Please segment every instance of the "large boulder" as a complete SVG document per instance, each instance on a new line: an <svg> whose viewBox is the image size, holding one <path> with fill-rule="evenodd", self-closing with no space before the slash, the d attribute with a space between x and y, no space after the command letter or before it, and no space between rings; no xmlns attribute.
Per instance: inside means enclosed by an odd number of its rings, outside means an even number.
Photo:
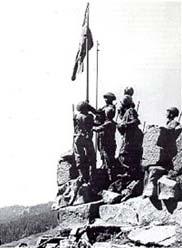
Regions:
<svg viewBox="0 0 182 248"><path fill-rule="evenodd" d="M141 228L134 230L129 233L128 238L134 242L134 243L141 244L148 246L154 245L161 246L168 246L174 244L176 241L176 227L173 225L166 225L164 226L150 226Z"/></svg>
<svg viewBox="0 0 182 248"><path fill-rule="evenodd" d="M63 208L60 208L58 211L58 222L60 227L67 228L71 228L77 226L82 226L86 224L88 224L88 222L92 222L94 219L99 217L99 206L104 203L102 201L99 201L95 202L74 206L71 206Z"/></svg>
<svg viewBox="0 0 182 248"><path fill-rule="evenodd" d="M138 225L138 220L137 213L133 207L125 205L124 203L119 203L121 204L117 204L109 205L111 204L101 206L99 209L100 218L104 221L111 225L120 226L126 226L130 225L134 226Z"/></svg>
<svg viewBox="0 0 182 248"><path fill-rule="evenodd" d="M144 135L143 144L143 159L142 164L144 167L149 165L152 164L156 164L160 157L160 147L156 146L157 142L160 132L160 131L159 127L153 126L152 127L148 127L148 128Z"/></svg>
<svg viewBox="0 0 182 248"><path fill-rule="evenodd" d="M62 185L61 184L58 188L58 191L55 202L54 203L52 206L52 210L58 210L61 208L69 206L78 205L95 201L100 200L101 200L101 196L97 194L96 193L90 183L84 183L81 177L77 177L76 179L72 179Z"/></svg>
<svg viewBox="0 0 182 248"><path fill-rule="evenodd" d="M57 166L57 184L58 186L62 185L66 183L71 179L75 179L78 175L78 172L76 168L74 155L72 150L69 150L69 151L61 155L60 159Z"/></svg>
<svg viewBox="0 0 182 248"><path fill-rule="evenodd" d="M140 225L163 224L178 224L182 225L181 217L182 215L182 202L176 202L172 199L167 201L160 201L156 199L151 200L148 198L143 199L142 197L137 197L128 200L125 202L119 204L109 205L104 205L100 207L99 211L101 219L108 222L110 224L118 226L125 226L129 225L136 226Z"/></svg>

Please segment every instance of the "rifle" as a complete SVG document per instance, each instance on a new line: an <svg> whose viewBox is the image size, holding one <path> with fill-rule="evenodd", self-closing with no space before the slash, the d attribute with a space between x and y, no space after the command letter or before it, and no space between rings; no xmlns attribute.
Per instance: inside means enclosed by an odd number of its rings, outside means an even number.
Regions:
<svg viewBox="0 0 182 248"><path fill-rule="evenodd" d="M182 111L181 111L179 116L178 119L179 124L182 116Z"/></svg>
<svg viewBox="0 0 182 248"><path fill-rule="evenodd" d="M144 134L146 123L146 121L144 121L143 126L143 132Z"/></svg>
<svg viewBox="0 0 182 248"><path fill-rule="evenodd" d="M138 100L136 110L138 112L140 104L140 100L139 102Z"/></svg>
<svg viewBox="0 0 182 248"><path fill-rule="evenodd" d="M72 105L72 109L73 123L73 131L74 129L73 134L73 136L72 147L74 151L74 133L75 129L74 131L75 127L74 122L75 111L75 107L73 103Z"/></svg>

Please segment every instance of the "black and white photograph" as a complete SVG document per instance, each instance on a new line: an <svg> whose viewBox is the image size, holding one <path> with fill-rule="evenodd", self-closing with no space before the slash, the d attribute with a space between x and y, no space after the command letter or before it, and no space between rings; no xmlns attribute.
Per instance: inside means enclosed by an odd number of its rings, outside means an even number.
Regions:
<svg viewBox="0 0 182 248"><path fill-rule="evenodd" d="M182 4L181 0L97 0L0 0L0 7L0 119L0 247L5 248L135 248L159 247L182 248L182 105L181 56L182 32L181 28Z"/></svg>

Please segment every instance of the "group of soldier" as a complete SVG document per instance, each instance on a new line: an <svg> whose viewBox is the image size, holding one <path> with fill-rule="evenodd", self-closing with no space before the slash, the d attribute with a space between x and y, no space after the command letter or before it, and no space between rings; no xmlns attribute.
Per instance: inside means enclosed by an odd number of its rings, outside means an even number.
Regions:
<svg viewBox="0 0 182 248"><path fill-rule="evenodd" d="M95 109L84 100L76 105L77 112L74 116L74 150L76 165L80 175L88 182L90 176L94 174L96 170L96 153L93 142L93 132L97 132L97 145L102 161L102 166L108 170L108 174L111 181L114 181L114 169L117 163L115 158L116 146L115 133L117 128L123 138L118 161L131 171L129 172L135 174L133 170L139 164L142 157L142 144L143 136L142 131L137 127L140 123L136 109L132 97L134 91L132 87L127 87L124 91L124 95L121 101L121 105L117 110L117 124L114 120L116 113L116 107L113 102L117 99L114 94L110 92L104 94L105 105L101 108L97 110ZM130 164L136 165L134 167Z"/></svg>
<svg viewBox="0 0 182 248"><path fill-rule="evenodd" d="M113 102L116 100L116 96L110 92L104 94L105 105L101 108L97 110L85 101L78 103L76 107L77 112L74 116L74 152L77 170L83 181L88 182L93 177L96 172L96 150L93 143L93 132L96 132L97 142L97 149L99 150L102 163L102 168L107 169L108 177L111 183L115 181L120 176L126 175L132 180L139 180L143 178L143 172L141 164L143 150L142 146L143 142L143 133L139 127L140 122L135 104L132 97L134 93L134 89L131 87L126 87L124 90L124 95L120 101L120 105L116 110L116 106ZM167 110L167 128L172 129L180 124L174 119L180 114L177 108L173 107ZM116 128L121 136L121 145L119 151L119 156L115 159L116 147L117 147L115 138Z"/></svg>

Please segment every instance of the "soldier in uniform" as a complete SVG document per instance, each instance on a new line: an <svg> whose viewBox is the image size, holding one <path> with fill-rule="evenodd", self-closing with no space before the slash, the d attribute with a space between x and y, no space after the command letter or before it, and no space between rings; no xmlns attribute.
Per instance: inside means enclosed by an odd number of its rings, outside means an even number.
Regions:
<svg viewBox="0 0 182 248"><path fill-rule="evenodd" d="M170 129L175 129L180 123L174 119L177 117L178 117L179 113L179 110L175 107L170 107L172 108L167 109L167 115L166 113L167 120L166 127Z"/></svg>
<svg viewBox="0 0 182 248"><path fill-rule="evenodd" d="M95 124L97 126L104 124L104 123L106 119L106 113L107 109L112 109L112 114L114 119L116 109L115 105L113 103L114 100L116 100L116 98L114 94L110 92L107 92L107 93L103 95L104 99L106 104L101 108L97 110ZM102 161L103 161L102 157L102 152L104 145L104 131L99 131L97 137L97 144L99 152L100 152Z"/></svg>
<svg viewBox="0 0 182 248"><path fill-rule="evenodd" d="M121 105L118 110L118 115L121 120L122 120L123 117L125 113L128 108L128 105L130 105L132 101L133 107L135 107L135 105L133 101L133 98L132 97L134 93L134 89L131 87L126 87L124 90L124 95L121 101L120 100L121 104Z"/></svg>
<svg viewBox="0 0 182 248"><path fill-rule="evenodd" d="M176 140L178 136L181 131L177 132L176 128L178 128L180 124L180 123L175 120L175 118L179 115L179 111L176 107L172 107L168 109L166 115L167 119L166 126L164 127L160 127L160 134L158 139L157 144L160 148L160 155L159 160L156 164L156 165L149 166L148 171L148 178L146 178L147 182L143 195L145 197L157 196L157 183L160 178L164 175L168 175L170 177L175 177L178 173L174 169L173 162L173 158L177 155L177 151Z"/></svg>
<svg viewBox="0 0 182 248"><path fill-rule="evenodd" d="M138 118L138 114L134 107L133 102L131 98L130 99L128 98L125 112L122 118L122 120L120 124L118 124L118 130L122 136L122 144L120 148L119 155L119 162L127 168L127 172L130 176L131 180L138 179L142 176L141 167L140 165L142 157L143 151L142 145L143 143L143 134L141 130L139 129L138 125L140 124L140 120Z"/></svg>
<svg viewBox="0 0 182 248"><path fill-rule="evenodd" d="M80 175L86 182L89 180L89 176L93 175L95 171L96 167L96 156L93 143L92 140L93 134L93 130L92 130L94 123L94 119L93 115L89 113L90 106L87 102L81 101L83 102L78 103L76 107L78 113L74 115L74 150L76 165L78 169Z"/></svg>
<svg viewBox="0 0 182 248"><path fill-rule="evenodd" d="M105 101L106 104L101 108L97 110L97 113L96 120L98 123L99 124L103 124L106 118L105 113L105 111L108 107L113 109L114 113L114 117L115 115L116 108L115 105L113 103L114 100L116 100L116 98L114 94L110 92L107 92L107 93L103 95L103 97Z"/></svg>
<svg viewBox="0 0 182 248"><path fill-rule="evenodd" d="M112 170L114 166L115 162L116 141L115 138L116 127L116 123L113 120L115 113L115 111L113 107L107 107L105 110L105 119L104 123L99 126L94 128L93 130L99 133L102 133L102 146L100 147L100 151L101 157L103 164L103 168L106 168L108 172L109 180L112 181L112 174L113 176Z"/></svg>

